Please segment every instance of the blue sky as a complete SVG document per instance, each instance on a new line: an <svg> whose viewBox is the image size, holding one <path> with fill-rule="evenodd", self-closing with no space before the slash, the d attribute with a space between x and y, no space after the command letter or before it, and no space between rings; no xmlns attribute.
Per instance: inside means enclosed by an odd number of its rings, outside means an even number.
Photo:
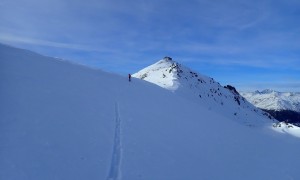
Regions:
<svg viewBox="0 0 300 180"><path fill-rule="evenodd" d="M240 90L250 90L270 88L281 91L300 91L300 0L294 0L179 0L175 1L167 0L62 0L1 0L0 5L0 42L14 46L32 50L45 55L63 58L105 70L122 74L132 73L159 60L165 56L170 56L174 59L198 72L212 77L224 85L229 84L236 86Z"/></svg>

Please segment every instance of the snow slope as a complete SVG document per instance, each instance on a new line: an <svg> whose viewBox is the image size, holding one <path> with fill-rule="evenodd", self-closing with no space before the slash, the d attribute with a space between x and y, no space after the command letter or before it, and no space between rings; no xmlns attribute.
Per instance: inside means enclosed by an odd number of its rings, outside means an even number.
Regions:
<svg viewBox="0 0 300 180"><path fill-rule="evenodd" d="M241 123L251 126L256 126L265 123L266 117L273 120L268 114L255 107L247 101L241 96L239 94L234 87L230 86L223 87L212 78L206 76L195 72L188 68L174 61L169 57L165 57L165 58L152 65L145 68L134 74L132 76L158 85L173 92L178 95L196 103L205 108L228 118L233 119Z"/></svg>
<svg viewBox="0 0 300 180"><path fill-rule="evenodd" d="M269 122L256 127L248 127L243 125L200 106L195 103L154 85L135 78L130 84L125 77L93 69L52 58L39 55L29 51L17 49L0 44L0 179L33 180L64 180L68 179L77 180L97 180L101 179L126 180L162 180L203 179L260 180L271 179L276 180L299 179L300 175L298 171L300 157L296 155L300 146L299 139L273 131ZM256 116L257 120L263 116Z"/></svg>
<svg viewBox="0 0 300 180"><path fill-rule="evenodd" d="M294 92L280 92L268 89L263 91L247 92L241 92L242 97L243 96L250 102L256 106L263 109L272 110L289 110L293 111L300 112L300 93Z"/></svg>

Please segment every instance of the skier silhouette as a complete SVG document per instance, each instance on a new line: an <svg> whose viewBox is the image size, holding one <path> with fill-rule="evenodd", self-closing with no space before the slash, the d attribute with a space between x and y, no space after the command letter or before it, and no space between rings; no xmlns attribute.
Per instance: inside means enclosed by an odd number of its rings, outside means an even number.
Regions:
<svg viewBox="0 0 300 180"><path fill-rule="evenodd" d="M128 79L130 83L131 80L131 74L128 74Z"/></svg>

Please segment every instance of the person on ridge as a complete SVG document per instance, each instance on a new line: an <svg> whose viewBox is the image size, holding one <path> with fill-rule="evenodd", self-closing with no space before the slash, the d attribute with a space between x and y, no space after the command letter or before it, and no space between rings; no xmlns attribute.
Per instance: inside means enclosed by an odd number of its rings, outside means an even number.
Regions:
<svg viewBox="0 0 300 180"><path fill-rule="evenodd" d="M128 74L128 79L130 83L131 80L131 74Z"/></svg>

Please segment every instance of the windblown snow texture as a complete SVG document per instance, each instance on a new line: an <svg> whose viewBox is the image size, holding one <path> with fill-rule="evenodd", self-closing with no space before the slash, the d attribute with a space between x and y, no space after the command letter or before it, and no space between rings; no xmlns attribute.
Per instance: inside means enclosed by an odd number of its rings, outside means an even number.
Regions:
<svg viewBox="0 0 300 180"><path fill-rule="evenodd" d="M125 180L152 180L199 179L263 180L268 179L277 180L300 179L298 171L300 159L297 155L300 147L299 139L276 132L272 128L272 123L261 118L265 116L252 115L250 120L261 122L255 128L246 126L232 119L196 103L155 85L135 78L130 84L127 76L121 76L92 69L56 59L42 56L32 52L1 45L0 47L0 179L7 180L13 179L22 180L63 180L67 179L80 180L120 179Z"/></svg>

